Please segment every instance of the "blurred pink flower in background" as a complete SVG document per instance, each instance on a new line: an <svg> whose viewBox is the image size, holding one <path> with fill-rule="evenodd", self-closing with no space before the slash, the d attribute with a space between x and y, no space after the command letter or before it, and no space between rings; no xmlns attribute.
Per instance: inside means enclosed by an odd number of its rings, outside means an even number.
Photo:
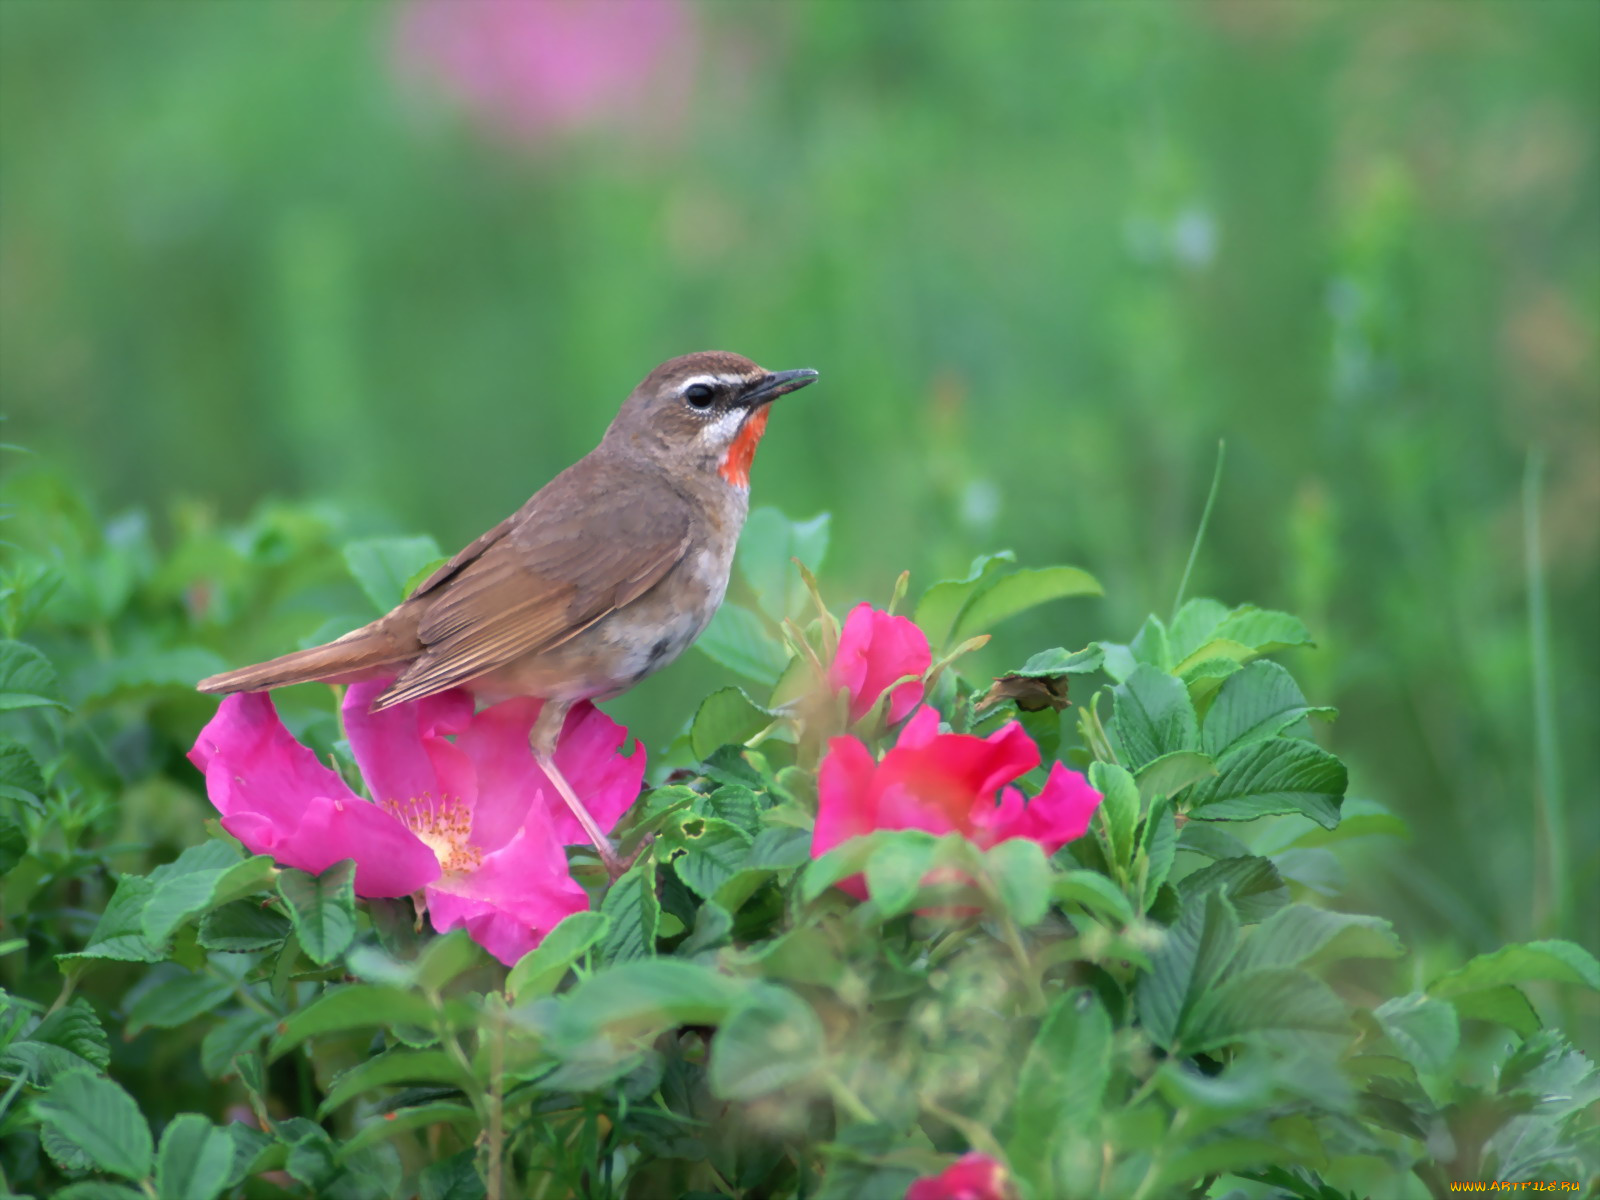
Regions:
<svg viewBox="0 0 1600 1200"><path fill-rule="evenodd" d="M242 694L226 697L189 752L228 831L254 853L271 855L279 864L317 873L346 858L356 861L355 891L363 897L395 897L423 891L433 927L441 933L459 927L508 965L514 962L565 916L588 907L586 893L570 876L562 846L588 840L533 758L527 737L542 702L525 699L507 701L474 714L471 695L453 690L373 714L366 711L385 681L351 685L342 706L348 737L373 801L362 799L283 726L268 695ZM556 763L607 831L639 795L646 759L643 748L622 757L627 731L587 703L569 713L556 752Z"/></svg>
<svg viewBox="0 0 1600 1200"><path fill-rule="evenodd" d="M565 133L595 128L666 133L681 123L694 80L699 52L698 26L692 7L681 0L406 0L397 19L396 55L403 74L432 83L492 129L528 142L540 142Z"/></svg>
<svg viewBox="0 0 1600 1200"><path fill-rule="evenodd" d="M907 1190L904 1200L1014 1200L1016 1193L1006 1168L992 1157L976 1152L968 1152L937 1176L925 1177L914 1181Z"/></svg>
<svg viewBox="0 0 1600 1200"><path fill-rule="evenodd" d="M849 718L852 723L866 715L890 685L907 676L919 676L893 689L887 711L887 724L897 724L923 697L922 677L932 664L931 648L924 632L909 618L891 615L862 602L849 613L843 625L835 658L829 669L828 684L834 693L845 687L849 693Z"/></svg>
<svg viewBox="0 0 1600 1200"><path fill-rule="evenodd" d="M811 855L817 857L848 839L878 830L919 829L938 835L959 833L983 849L1013 838L1026 838L1039 844L1047 855L1084 834L1102 798L1082 775L1056 761L1038 794L1026 802L1018 788L1005 786L1040 765L1041 753L1019 723L1012 720L987 737L938 732L939 714L931 707L923 707L908 721L896 745L877 762L864 744L851 736L832 739L818 774L819 801ZM865 896L864 883L858 876L839 885L854 895Z"/></svg>

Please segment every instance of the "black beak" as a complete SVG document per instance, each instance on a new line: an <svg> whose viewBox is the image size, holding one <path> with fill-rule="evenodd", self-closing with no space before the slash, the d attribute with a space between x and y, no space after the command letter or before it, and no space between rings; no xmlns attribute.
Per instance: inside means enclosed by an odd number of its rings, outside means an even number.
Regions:
<svg viewBox="0 0 1600 1200"><path fill-rule="evenodd" d="M740 399L752 407L768 403L781 396L807 386L820 376L815 369L797 369L770 373L753 383Z"/></svg>

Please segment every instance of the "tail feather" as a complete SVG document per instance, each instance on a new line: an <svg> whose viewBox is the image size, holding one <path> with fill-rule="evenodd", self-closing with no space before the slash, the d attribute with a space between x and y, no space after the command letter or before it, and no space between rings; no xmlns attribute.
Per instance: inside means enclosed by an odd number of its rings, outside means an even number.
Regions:
<svg viewBox="0 0 1600 1200"><path fill-rule="evenodd" d="M201 680L196 686L199 691L214 694L267 690L312 681L347 683L374 676L384 667L402 663L414 657L422 649L413 636L409 645L392 631L375 622L329 643L284 655L265 662L221 673Z"/></svg>

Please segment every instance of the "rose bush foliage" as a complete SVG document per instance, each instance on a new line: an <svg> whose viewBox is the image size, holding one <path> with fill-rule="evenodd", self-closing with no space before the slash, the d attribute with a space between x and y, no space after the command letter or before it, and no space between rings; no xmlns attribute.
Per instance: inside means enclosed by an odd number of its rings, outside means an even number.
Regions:
<svg viewBox="0 0 1600 1200"><path fill-rule="evenodd" d="M1595 1179L1596 1073L1547 1018L1600 983L1594 958L1566 941L1522 942L1468 960L1412 956L1383 917L1340 910L1341 855L1403 831L1396 818L1350 791L1346 765L1318 744L1319 709L1289 670L1310 634L1289 614L1198 599L1120 639L1077 635L996 677L971 665L985 635L1017 611L1098 590L1081 570L1021 567L998 554L910 599L905 581L839 620L817 586L828 526L756 513L741 554L738 591L700 647L740 681L711 694L649 761L603 713L575 710L557 758L635 863L611 882L525 752L533 701L485 709L448 695L371 718L356 687L335 708L328 688L213 704L187 686L223 663L313 635L346 565L380 608L437 555L426 539L341 540L316 511L275 508L235 530L189 525L163 554L137 523L82 528L14 557L0 592L0 892L7 926L0 936L0 1173L11 1192L66 1197L901 1197L1429 1196L1460 1179ZM1062 629L1085 630L1082 606L1057 606Z"/></svg>

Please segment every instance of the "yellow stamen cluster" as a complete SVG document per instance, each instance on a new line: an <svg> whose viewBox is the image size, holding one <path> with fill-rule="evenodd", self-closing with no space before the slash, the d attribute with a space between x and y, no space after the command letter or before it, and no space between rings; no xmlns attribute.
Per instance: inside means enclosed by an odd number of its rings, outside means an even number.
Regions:
<svg viewBox="0 0 1600 1200"><path fill-rule="evenodd" d="M442 796L436 799L429 792L420 797L411 797L402 802L394 799L387 800L386 807L410 829L435 855L446 874L458 874L470 872L480 866L483 858L482 850L470 843L471 813L456 797Z"/></svg>

